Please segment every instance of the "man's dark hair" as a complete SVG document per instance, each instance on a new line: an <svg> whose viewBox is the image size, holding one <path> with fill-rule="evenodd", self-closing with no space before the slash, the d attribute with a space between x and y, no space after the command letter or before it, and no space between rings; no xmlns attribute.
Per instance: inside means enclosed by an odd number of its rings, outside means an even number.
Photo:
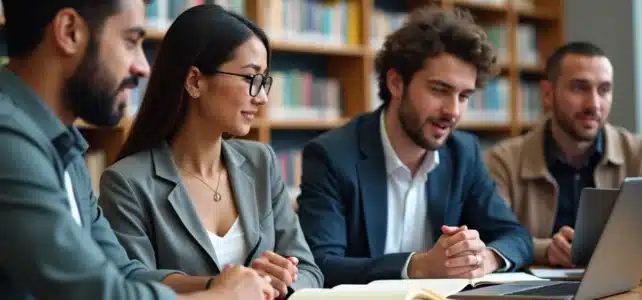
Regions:
<svg viewBox="0 0 642 300"><path fill-rule="evenodd" d="M75 9L82 18L87 22L93 39L97 39L107 18L112 15L118 12L122 0L11 0L3 0L4 14L6 22L4 32L7 44L8 57L25 57L31 55L32 53L43 40L46 26L53 20L55 16L61 9L68 8Z"/></svg>
<svg viewBox="0 0 642 300"><path fill-rule="evenodd" d="M546 72L547 80L552 83L556 81L560 74L562 61L567 55L572 54L587 56L606 56L603 50L596 45L589 42L579 41L568 43L559 48L547 59L546 66Z"/></svg>
<svg viewBox="0 0 642 300"><path fill-rule="evenodd" d="M376 56L375 67L378 75L379 95L386 107L390 101L391 95L386 83L386 74L390 68L400 73L405 87L409 84L414 74L425 66L425 59L448 53L475 66L477 70L476 88L483 87L488 79L497 74L496 53L484 30L476 24L472 15L466 10L457 8L449 10L442 9L433 4L412 11L402 26L387 37L382 48Z"/></svg>

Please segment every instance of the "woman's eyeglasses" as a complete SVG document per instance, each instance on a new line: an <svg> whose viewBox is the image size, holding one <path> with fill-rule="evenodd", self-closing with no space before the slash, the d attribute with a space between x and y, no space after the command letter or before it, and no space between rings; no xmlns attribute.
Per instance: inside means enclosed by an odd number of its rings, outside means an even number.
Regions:
<svg viewBox="0 0 642 300"><path fill-rule="evenodd" d="M272 77L268 76L264 76L263 74L256 74L252 75L232 73L228 72L218 71L215 73L219 73L245 78L250 84L249 92L250 96L254 97L258 95L262 87L264 88L266 95L269 93L272 83Z"/></svg>

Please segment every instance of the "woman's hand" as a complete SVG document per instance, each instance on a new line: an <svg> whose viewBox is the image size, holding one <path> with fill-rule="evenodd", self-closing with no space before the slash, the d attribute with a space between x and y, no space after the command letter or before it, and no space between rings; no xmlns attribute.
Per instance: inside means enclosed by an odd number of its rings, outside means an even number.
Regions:
<svg viewBox="0 0 642 300"><path fill-rule="evenodd" d="M298 268L297 270L298 259L294 257L285 258L271 251L265 251L261 257L253 261L251 267L261 275L268 275L271 279L270 284L280 293L277 297L283 299L288 294L288 287L297 280Z"/></svg>

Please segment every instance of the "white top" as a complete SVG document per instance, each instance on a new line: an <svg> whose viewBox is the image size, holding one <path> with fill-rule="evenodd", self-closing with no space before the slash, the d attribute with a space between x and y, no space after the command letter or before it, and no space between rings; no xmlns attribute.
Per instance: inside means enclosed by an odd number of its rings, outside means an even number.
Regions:
<svg viewBox="0 0 642 300"><path fill-rule="evenodd" d="M212 243L220 267L223 268L225 265L230 264L243 265L247 257L247 248L245 242L245 236L243 228L238 216L233 225L223 237L221 237L214 233L208 231L208 235Z"/></svg>
<svg viewBox="0 0 642 300"><path fill-rule="evenodd" d="M69 173L65 169L64 176L65 188L66 190L68 203L70 207L70 211L72 216L78 225L81 226L82 224L77 203L74 191L73 186Z"/></svg>
<svg viewBox="0 0 642 300"><path fill-rule="evenodd" d="M432 231L427 213L429 199L426 198L425 187L428 173L439 165L439 157L437 151L428 151L422 163L414 177L408 167L401 162L393 148L388 137L385 126L384 112L381 112L380 131L385 161L387 176L387 219L386 240L384 253L419 252L432 248Z"/></svg>

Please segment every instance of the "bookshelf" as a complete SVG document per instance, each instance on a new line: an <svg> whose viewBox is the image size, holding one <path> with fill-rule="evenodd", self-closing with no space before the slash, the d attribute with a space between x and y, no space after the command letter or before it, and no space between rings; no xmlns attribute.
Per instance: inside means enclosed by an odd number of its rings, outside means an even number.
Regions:
<svg viewBox="0 0 642 300"><path fill-rule="evenodd" d="M169 0L156 0L148 8L149 25L145 47L149 60L153 63L154 52L172 19L189 6L205 2L214 2L247 16L264 29L270 36L273 48L273 74L275 83L269 96L270 102L261 109L249 135L244 138L271 144L279 156L286 183L297 187L300 170L300 150L304 142L325 131L341 126L357 115L374 109L379 105L374 74L374 57L386 34L398 27L409 10L427 4L427 0ZM542 115L537 83L543 76L544 61L563 41L563 0L442 0L440 5L445 8L461 7L469 9L488 33L499 52L501 75L483 91L479 91L471 101L459 128L479 135L484 145L492 145L493 141L521 134L531 128ZM105 166L112 163L126 137L145 87L143 82L138 90L132 91L132 110L130 116L114 128L102 129L78 121L77 125L86 135L92 148L101 151ZM101 170L94 170L91 176L100 176Z"/></svg>
<svg viewBox="0 0 642 300"><path fill-rule="evenodd" d="M299 0L228 0L217 2L244 8L241 12L259 24L271 36L275 55L304 55L308 57L322 57L326 66L325 76L338 80L340 86L339 109L330 117L296 119L280 118L289 112L280 112L278 119L272 113L275 106L283 106L283 94L270 95L270 104L263 110L255 125L255 132L248 137L267 143L271 141L270 133L273 129L292 130L306 130L331 129L341 125L360 113L371 110L378 104L374 87L374 55L385 35L399 26L408 10L427 4L425 0L396 1L392 0L335 0L321 1ZM541 114L538 110L539 98L537 91L537 81L543 77L543 61L557 47L563 43L563 0L442 0L441 5L446 8L461 7L469 9L486 29L498 48L501 68L500 76L490 89L479 93L480 97L470 107L460 126L464 130L475 132L492 132L501 137L518 135L532 127ZM334 13L340 16L330 16L342 23L330 38L323 38L330 35L316 32L305 18L324 17ZM152 29L147 39L151 41L160 41L164 35L162 30ZM296 17L294 11L301 11L309 15ZM289 115L302 115L291 110ZM284 75L298 77L301 73ZM490 97L502 100L496 101L485 99Z"/></svg>
<svg viewBox="0 0 642 300"><path fill-rule="evenodd" d="M273 68L274 84L268 105L263 108L248 138L271 144L279 156L284 179L289 186L297 187L300 174L300 149L306 141L323 132L341 126L357 115L374 109L379 105L374 70L374 57L386 35L400 26L409 11L431 1L420 0L226 0L255 22L265 30L271 38L273 49ZM503 138L519 135L533 127L541 117L538 81L543 78L544 61L563 41L563 1L555 0L442 0L440 5L445 8L463 7L470 10L485 29L498 50L501 73L484 91L480 91L471 101L459 128L477 134L484 148ZM162 30L154 30L150 36L151 43L162 39Z"/></svg>

